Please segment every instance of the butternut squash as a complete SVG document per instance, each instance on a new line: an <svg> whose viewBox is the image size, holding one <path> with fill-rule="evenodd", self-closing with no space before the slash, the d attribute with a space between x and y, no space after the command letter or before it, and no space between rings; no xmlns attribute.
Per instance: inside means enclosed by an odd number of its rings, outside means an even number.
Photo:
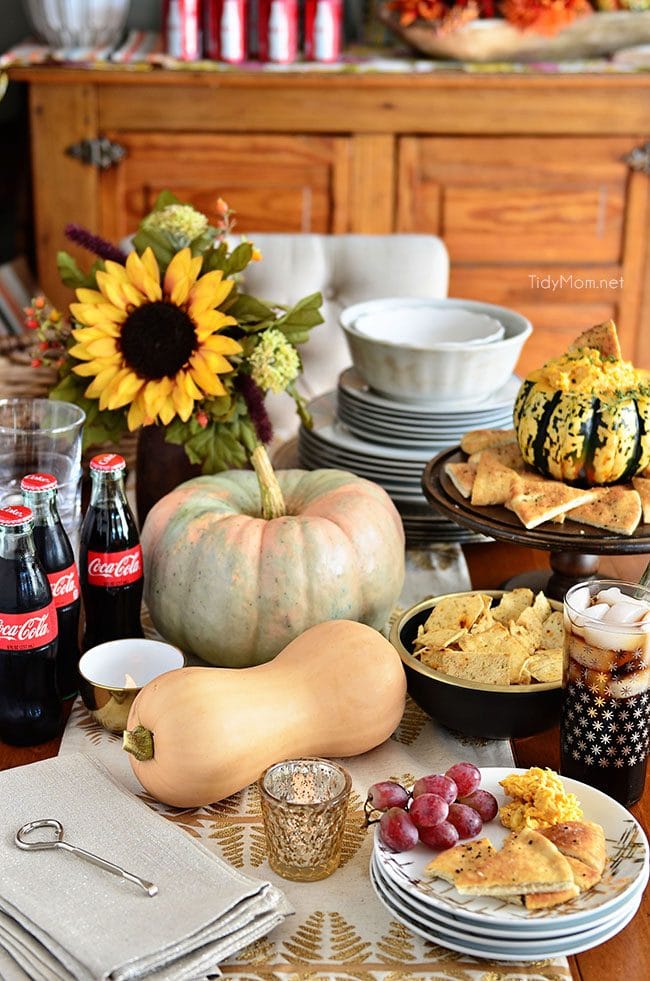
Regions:
<svg viewBox="0 0 650 981"><path fill-rule="evenodd" d="M404 709L406 682L400 658L393 646L372 627L348 620L332 620L315 625L293 640L270 662L244 669L200 667L181 668L156 678L138 693L131 710L123 740L135 775L149 794L164 803L181 807L203 806L227 797L256 780L268 765L293 757L347 757L364 753L385 741L399 724Z"/></svg>

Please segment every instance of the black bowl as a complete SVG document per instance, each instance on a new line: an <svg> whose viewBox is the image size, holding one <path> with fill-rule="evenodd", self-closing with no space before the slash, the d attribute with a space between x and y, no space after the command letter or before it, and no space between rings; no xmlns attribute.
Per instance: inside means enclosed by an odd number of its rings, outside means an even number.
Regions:
<svg viewBox="0 0 650 981"><path fill-rule="evenodd" d="M434 606L443 596L426 599L407 610L395 620L390 633L390 641L399 653L405 669L409 693L414 700L432 719L449 728L470 736L486 738L508 738L528 736L557 724L559 720L561 693L561 682L503 686L476 683L454 678L425 665L411 653L419 626L424 624ZM497 598L503 595L503 590L476 590L480 592ZM551 606L557 610L563 609L560 603L550 600Z"/></svg>

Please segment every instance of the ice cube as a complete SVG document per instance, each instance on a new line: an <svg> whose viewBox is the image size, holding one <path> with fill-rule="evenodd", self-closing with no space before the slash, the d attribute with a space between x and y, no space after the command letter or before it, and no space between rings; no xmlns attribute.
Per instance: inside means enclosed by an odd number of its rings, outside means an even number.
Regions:
<svg viewBox="0 0 650 981"><path fill-rule="evenodd" d="M625 624L638 623L647 611L644 604L632 603L622 601L610 606L602 618L603 622L607 622L613 624Z"/></svg>
<svg viewBox="0 0 650 981"><path fill-rule="evenodd" d="M588 609L583 612L578 613L572 618L575 624L582 626L593 620L601 620L604 616L610 610L610 606L606 603L600 603L589 607Z"/></svg>
<svg viewBox="0 0 650 981"><path fill-rule="evenodd" d="M572 610L580 611L585 610L590 605L591 599L589 588L586 586L575 590L570 599L570 606Z"/></svg>
<svg viewBox="0 0 650 981"><path fill-rule="evenodd" d="M587 643L607 650L618 651L634 651L645 645L645 637L634 631L628 633L623 629L612 629L608 630L602 625L591 624L583 626L583 636Z"/></svg>
<svg viewBox="0 0 650 981"><path fill-rule="evenodd" d="M598 603L605 602L611 606L620 602L635 604L639 604L643 606L647 606L646 602L635 597L622 593L619 587L612 587L599 591L595 598Z"/></svg>

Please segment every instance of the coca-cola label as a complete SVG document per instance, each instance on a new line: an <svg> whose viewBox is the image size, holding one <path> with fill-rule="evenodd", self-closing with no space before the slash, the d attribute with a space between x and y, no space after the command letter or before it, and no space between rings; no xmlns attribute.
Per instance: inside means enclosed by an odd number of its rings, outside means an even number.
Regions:
<svg viewBox="0 0 650 981"><path fill-rule="evenodd" d="M0 612L0 650L28 650L42 647L54 641L58 637L57 619L55 605L53 599L47 606L35 611L23 612L13 614Z"/></svg>
<svg viewBox="0 0 650 981"><path fill-rule="evenodd" d="M116 552L100 552L88 551L87 564L89 585L111 587L126 585L140 579L143 574L142 548L139 544L129 549Z"/></svg>
<svg viewBox="0 0 650 981"><path fill-rule="evenodd" d="M75 563L66 568L55 572L48 573L47 576L51 589L53 599L56 607L58 608L67 606L77 600L80 594L78 572Z"/></svg>

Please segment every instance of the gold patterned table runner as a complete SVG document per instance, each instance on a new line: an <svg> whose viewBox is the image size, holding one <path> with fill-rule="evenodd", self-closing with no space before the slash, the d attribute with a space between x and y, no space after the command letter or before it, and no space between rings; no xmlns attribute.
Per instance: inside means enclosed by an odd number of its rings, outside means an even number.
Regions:
<svg viewBox="0 0 650 981"><path fill-rule="evenodd" d="M402 722L390 740L373 751L342 763L352 772L353 788L344 841L342 867L328 879L314 883L291 883L276 876L268 867L258 794L255 785L211 807L188 810L173 809L150 799L133 776L119 737L100 729L77 699L66 728L60 753L83 752L99 757L114 775L138 796L192 836L199 837L235 867L273 882L283 890L296 913L265 938L221 966L224 976L242 981L434 981L513 981L520 978L535 981L564 981L571 977L565 957L525 964L495 963L453 952L416 936L392 918L373 893L368 872L373 836L363 828L363 804L368 786L378 779L393 778L407 783L426 773L443 771L454 762L467 759L481 767L514 765L508 742L460 738L437 726L409 699Z"/></svg>

